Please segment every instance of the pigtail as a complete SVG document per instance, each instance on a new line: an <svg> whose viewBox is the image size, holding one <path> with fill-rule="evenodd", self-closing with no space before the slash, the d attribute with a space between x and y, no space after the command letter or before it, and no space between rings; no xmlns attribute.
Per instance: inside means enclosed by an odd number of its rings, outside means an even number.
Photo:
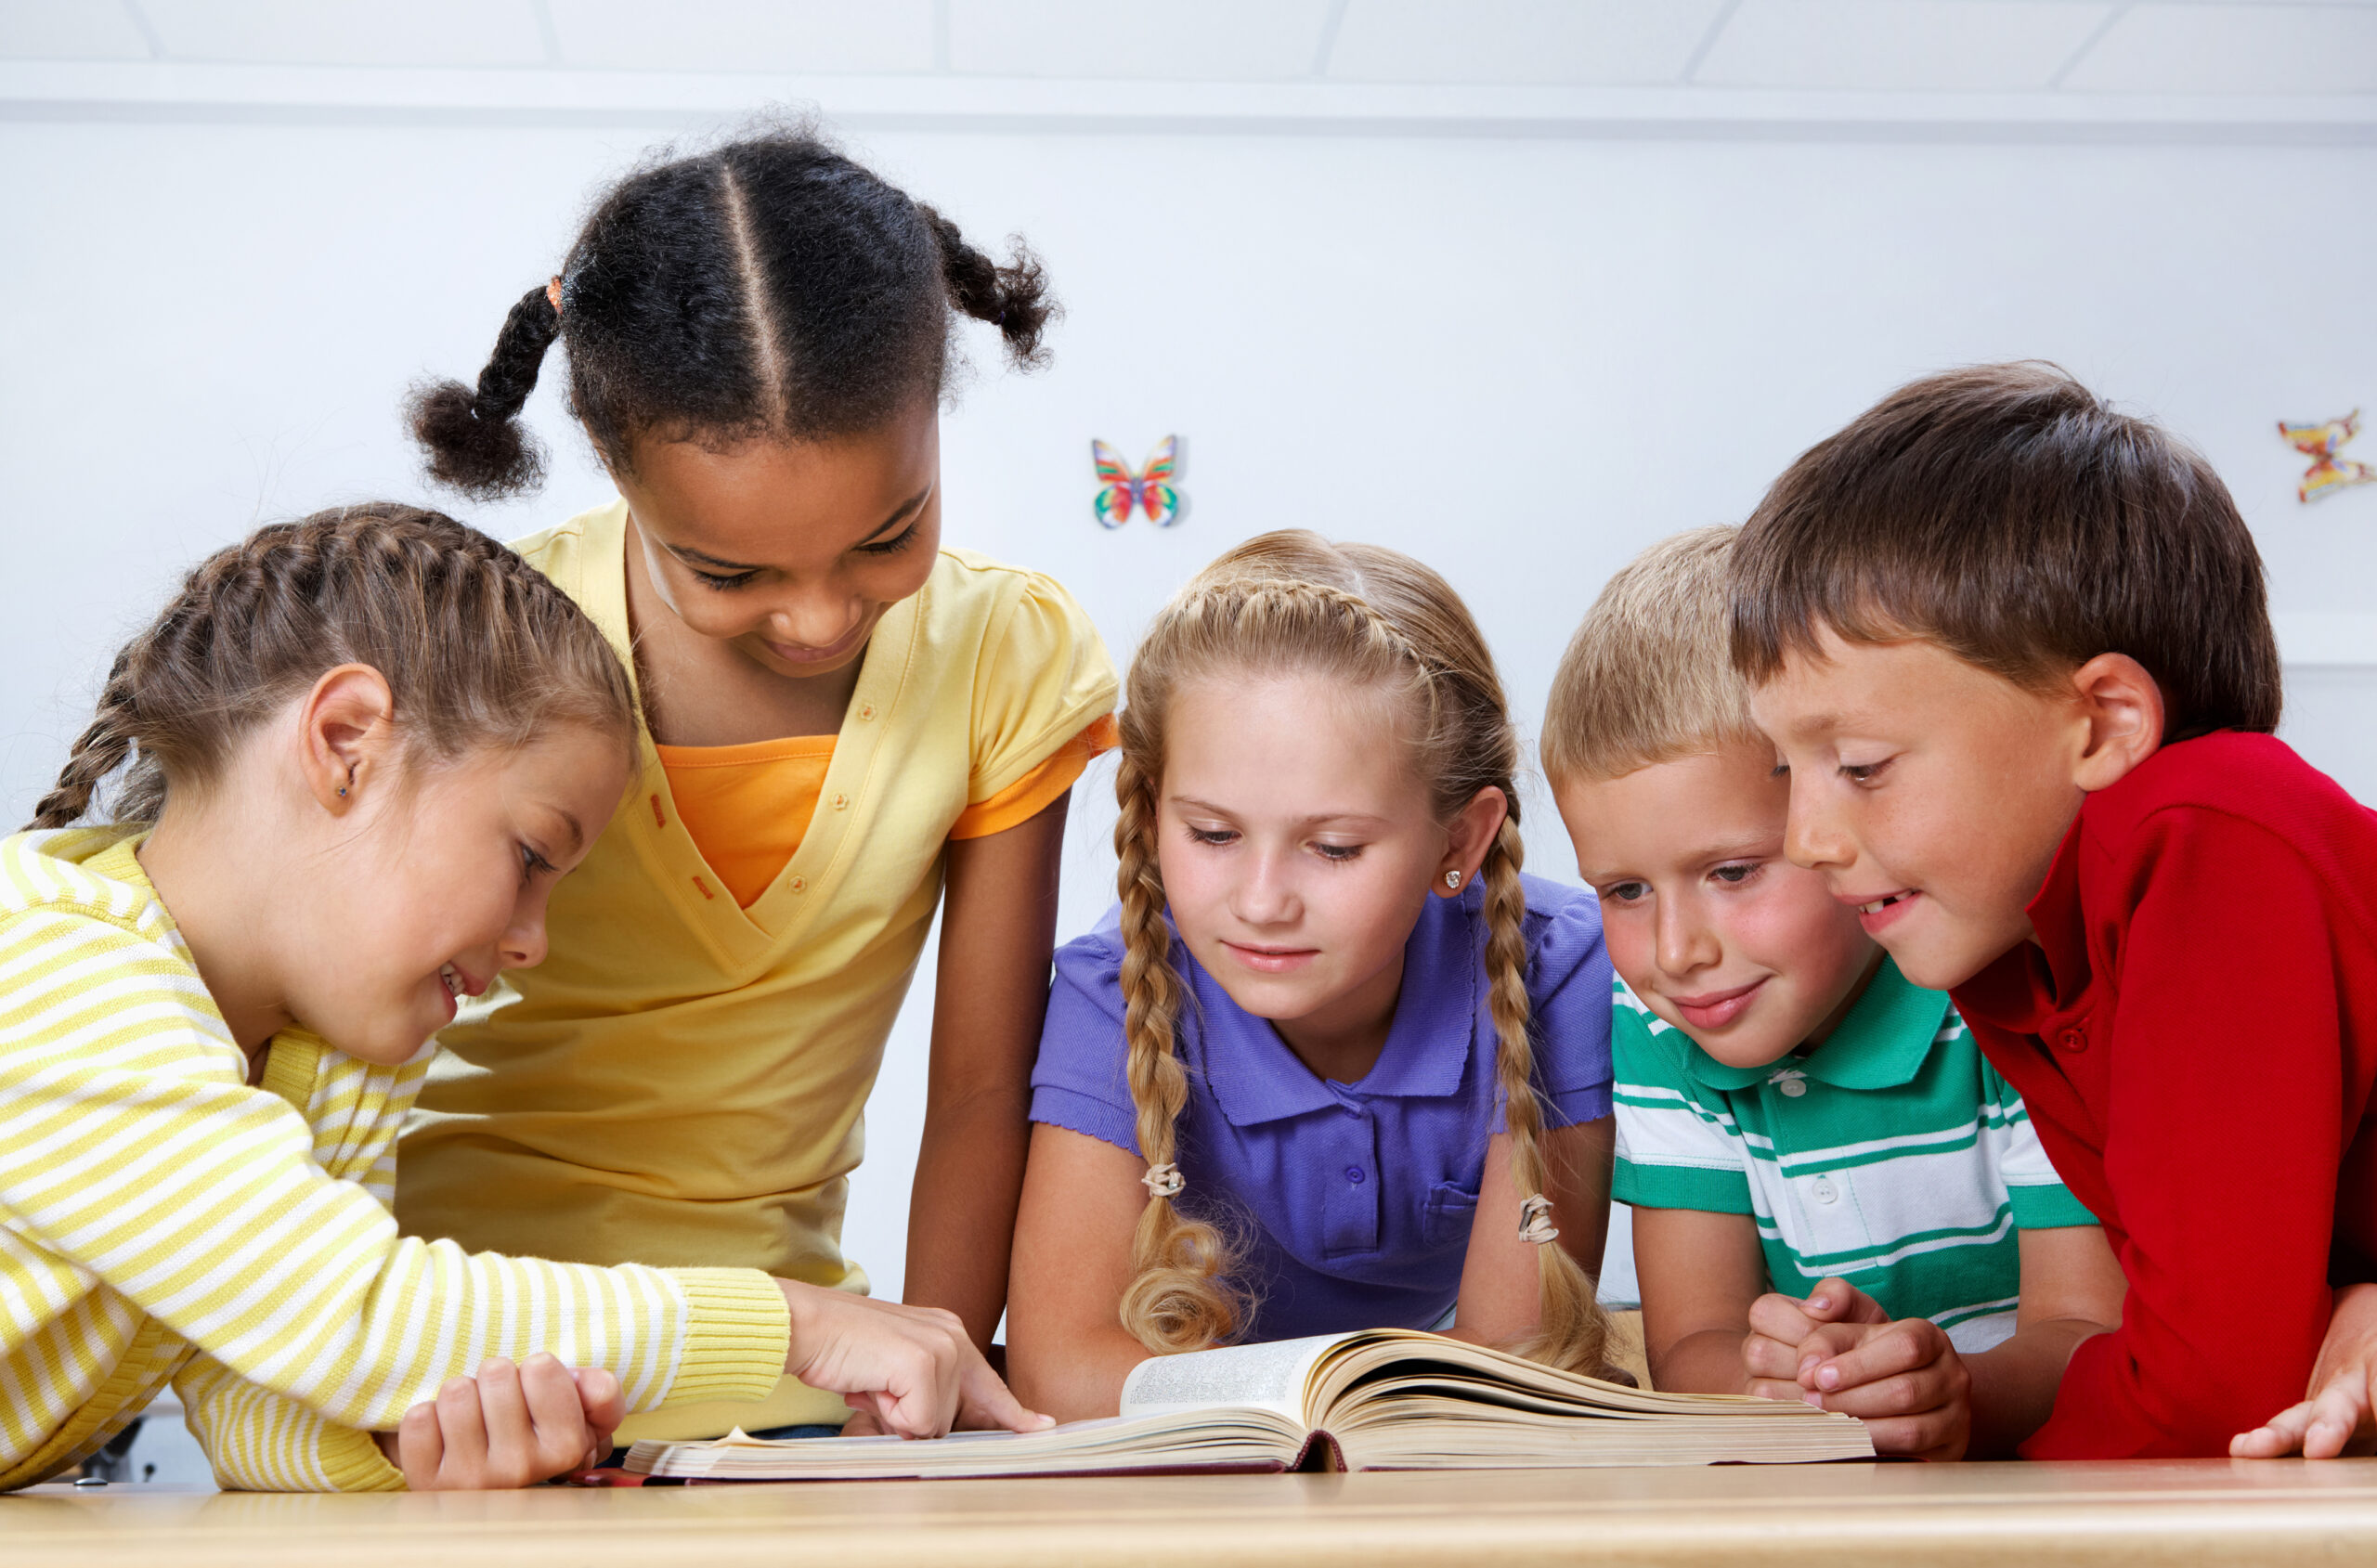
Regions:
<svg viewBox="0 0 2377 1568"><path fill-rule="evenodd" d="M1041 341L1044 329L1060 310L1050 292L1042 263L1019 237L1012 240L1011 260L1003 267L967 242L957 226L928 204L917 203L917 210L931 230L941 254L943 275L952 303L968 316L998 326L1012 363L1020 368L1038 368L1046 364L1049 355Z"/></svg>
<svg viewBox="0 0 2377 1568"><path fill-rule="evenodd" d="M1200 1349L1229 1338L1244 1319L1244 1310L1223 1281L1232 1261L1231 1250L1215 1225L1184 1217L1172 1200L1182 1188L1176 1160L1176 1123L1188 1098L1187 1076L1176 1055L1176 1022L1185 991L1169 957L1171 939L1156 849L1156 778L1137 760L1127 735L1116 781L1120 812L1115 832L1124 955L1121 972L1130 1084L1150 1197L1134 1235L1134 1279L1121 1298L1122 1325L1150 1350L1162 1354Z"/></svg>
<svg viewBox="0 0 2377 1568"><path fill-rule="evenodd" d="M55 786L38 801L29 829L45 830L70 827L88 811L101 784L133 757L137 721L133 665L141 644L136 642L119 653L103 689L94 719L75 742Z"/></svg>
<svg viewBox="0 0 2377 1568"><path fill-rule="evenodd" d="M1555 1239L1547 1196L1551 1177L1541 1143L1542 1114L1533 1083L1533 1048L1528 1030L1530 1007L1526 983L1525 895L1520 877L1524 843L1514 811L1506 817L1483 865L1484 910L1488 932L1485 956L1490 1010L1498 1035L1497 1066L1505 1101L1513 1185L1523 1201L1519 1216L1478 1216L1478 1224L1518 1223L1525 1238L1537 1243L1540 1304L1538 1328L1513 1353L1562 1369L1596 1373L1603 1369L1609 1327L1591 1276Z"/></svg>
<svg viewBox="0 0 2377 1568"><path fill-rule="evenodd" d="M540 285L523 295L511 309L474 389L450 379L417 388L407 405L409 427L426 451L429 473L437 481L484 501L531 491L544 479L546 455L517 418L538 381L543 357L561 332L561 316L548 286Z"/></svg>

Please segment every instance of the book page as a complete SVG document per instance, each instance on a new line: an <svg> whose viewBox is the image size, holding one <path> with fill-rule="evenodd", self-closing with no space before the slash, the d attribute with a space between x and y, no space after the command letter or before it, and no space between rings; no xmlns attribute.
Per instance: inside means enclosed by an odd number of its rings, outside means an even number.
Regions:
<svg viewBox="0 0 2377 1568"><path fill-rule="evenodd" d="M1153 1357L1136 1367L1126 1380L1121 1400L1121 1415L1133 1418L1220 1406L1264 1408L1277 1413L1300 1426L1305 1422L1305 1390L1312 1367L1327 1351L1351 1336L1319 1336Z"/></svg>

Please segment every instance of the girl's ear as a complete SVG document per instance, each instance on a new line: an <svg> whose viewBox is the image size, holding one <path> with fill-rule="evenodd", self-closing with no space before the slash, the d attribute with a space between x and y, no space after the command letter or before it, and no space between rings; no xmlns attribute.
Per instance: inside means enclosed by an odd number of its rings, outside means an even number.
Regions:
<svg viewBox="0 0 2377 1568"><path fill-rule="evenodd" d="M2162 743L2165 719L2163 695L2155 680L2136 659L2122 654L2103 654L2083 664L2072 676L2072 691L2089 731L2075 767L2073 782L2085 792L2109 787L2154 753Z"/></svg>
<svg viewBox="0 0 2377 1568"><path fill-rule="evenodd" d="M367 779L385 771L393 757L395 743L393 693L383 674L368 665L349 664L336 667L320 677L297 707L300 762L309 793L325 810L341 816L355 804Z"/></svg>
<svg viewBox="0 0 2377 1568"><path fill-rule="evenodd" d="M1448 824L1450 840L1437 868L1432 890L1440 897L1454 898L1474 881L1509 813L1509 798L1499 786L1489 786L1479 791Z"/></svg>

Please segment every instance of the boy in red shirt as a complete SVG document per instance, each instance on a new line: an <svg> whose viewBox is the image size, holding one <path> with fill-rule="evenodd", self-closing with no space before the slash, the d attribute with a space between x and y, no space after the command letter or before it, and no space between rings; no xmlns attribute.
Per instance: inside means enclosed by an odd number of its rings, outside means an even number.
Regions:
<svg viewBox="0 0 2377 1568"><path fill-rule="evenodd" d="M2336 1289L2377 1276L2377 818L2275 738L2281 679L2258 554L2230 497L2204 460L2149 422L2116 413L2052 366L2007 365L1950 372L1903 387L1791 466L1746 526L1734 563L1735 661L1757 687L1752 711L1791 772L1787 855L1817 869L1916 985L1949 990L1989 1059L2021 1095L2059 1174L2102 1223L2128 1281L2121 1326L2077 1347L2026 1457L2081 1458L2217 1454L2239 1453L2334 1452L2366 1421L2373 1350L2368 1295ZM1810 1392L1885 1374L1896 1342L1841 1325L1815 1328L1798 1359ZM2334 1375L2319 1407L2301 1404L2316 1364Z"/></svg>

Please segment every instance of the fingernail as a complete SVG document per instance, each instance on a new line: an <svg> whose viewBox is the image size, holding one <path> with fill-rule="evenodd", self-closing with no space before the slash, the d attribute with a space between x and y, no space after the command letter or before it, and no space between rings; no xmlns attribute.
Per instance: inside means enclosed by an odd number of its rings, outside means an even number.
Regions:
<svg viewBox="0 0 2377 1568"><path fill-rule="evenodd" d="M1819 1296L1811 1299L1809 1305L1813 1309L1821 1311L1829 1309L1831 1302L1828 1297Z"/></svg>
<svg viewBox="0 0 2377 1568"><path fill-rule="evenodd" d="M1797 1375L1801 1378L1805 1378L1812 1367L1819 1364L1821 1357L1813 1354L1802 1356L1797 1369Z"/></svg>
<svg viewBox="0 0 2377 1568"><path fill-rule="evenodd" d="M1836 1367L1825 1367L1816 1373L1816 1380L1819 1386L1825 1390L1833 1390L1838 1386L1840 1376Z"/></svg>
<svg viewBox="0 0 2377 1568"><path fill-rule="evenodd" d="M1802 1401L1819 1409L1824 1408L1824 1402L1822 1394L1812 1392L1802 1394Z"/></svg>

